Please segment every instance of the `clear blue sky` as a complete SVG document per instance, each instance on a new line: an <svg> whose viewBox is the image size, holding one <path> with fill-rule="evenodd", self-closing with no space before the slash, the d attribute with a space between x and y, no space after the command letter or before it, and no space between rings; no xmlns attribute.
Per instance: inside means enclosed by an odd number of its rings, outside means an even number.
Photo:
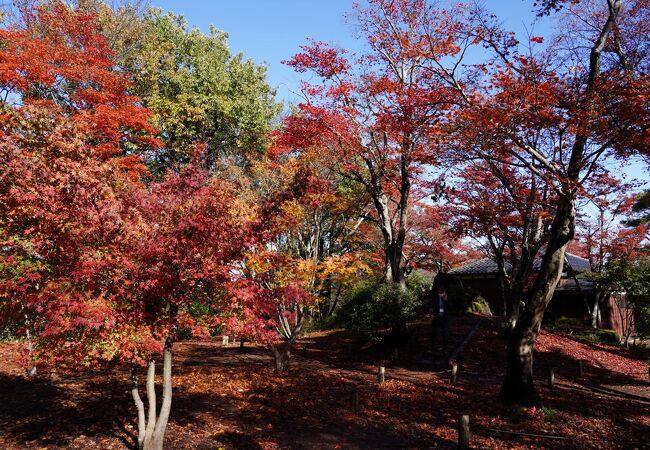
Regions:
<svg viewBox="0 0 650 450"><path fill-rule="evenodd" d="M228 33L231 52L242 53L256 62L265 64L268 69L268 80L277 90L279 99L286 105L297 99L291 92L297 90L302 74L297 74L290 68L282 64L283 60L290 59L309 38L331 42L352 51L358 50L362 44L354 38L352 27L344 16L352 11L353 0L150 0L153 6L185 16L190 26L206 31L211 24ZM483 4L497 15L507 28L520 34L544 35L548 33L548 22L538 20L532 10L532 0L483 0ZM648 174L643 164L637 161L622 170L630 178L648 180ZM442 5L447 0L441 0Z"/></svg>
<svg viewBox="0 0 650 450"><path fill-rule="evenodd" d="M286 103L296 98L290 93L298 88L300 77L280 62L294 55L308 38L331 42L351 50L359 49L360 44L353 36L353 29L344 16L352 10L353 0L194 0L190 1L176 0L151 0L153 6L185 16L190 25L206 31L211 24L228 33L231 51L239 52L259 63L265 63L268 68L268 78L271 84L278 89L278 98ZM531 12L532 0L484 0L485 5L496 13L509 29L519 32L525 30L524 25L528 26L535 17Z"/></svg>

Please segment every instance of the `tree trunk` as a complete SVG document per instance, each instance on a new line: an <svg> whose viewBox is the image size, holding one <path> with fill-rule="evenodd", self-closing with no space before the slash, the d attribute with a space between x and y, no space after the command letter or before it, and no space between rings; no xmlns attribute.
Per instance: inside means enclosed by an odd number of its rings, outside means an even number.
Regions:
<svg viewBox="0 0 650 450"><path fill-rule="evenodd" d="M139 449L143 449L146 430L145 408L144 404L139 394L136 370L134 366L131 373L132 383L132 395L137 408L138 416L138 433L137 440Z"/></svg>
<svg viewBox="0 0 650 450"><path fill-rule="evenodd" d="M389 197L385 192L371 162L366 161L371 177L369 185L371 197L377 213L377 222L384 241L385 271L384 275L386 283L399 283L400 287L406 289L403 252L403 248L407 233L408 207L410 188L410 182L407 162L402 160L400 172L401 174L400 197L397 214L399 218L397 228L394 219L391 215L389 205L390 201Z"/></svg>
<svg viewBox="0 0 650 450"><path fill-rule="evenodd" d="M539 405L540 399L534 388L533 381L533 352L534 344L537 335L533 326L533 318L527 310L520 317L510 335L507 347L507 366L504 380L500 394L500 398L509 403L515 403L527 406Z"/></svg>
<svg viewBox="0 0 650 450"><path fill-rule="evenodd" d="M283 371L288 369L289 365L289 361L291 353L291 342L288 341L278 345L272 344L270 348L273 354L276 370Z"/></svg>
<svg viewBox="0 0 650 450"><path fill-rule="evenodd" d="M509 337L507 348L507 364L504 380L499 397L504 401L529 406L538 406L542 403L533 383L533 355L534 345L539 333L544 313L553 295L562 274L567 243L573 238L575 230L575 207L573 198L569 196L562 196L559 200L547 247L541 265L539 273L531 290L529 302L521 312L516 324Z"/></svg>
<svg viewBox="0 0 650 450"><path fill-rule="evenodd" d="M148 415L145 419L145 406L139 394L136 373L134 368L132 371L132 395L138 414L138 448L141 450L163 450L164 437L171 409L172 397L172 341L167 339L164 350L163 359L163 394L161 408L158 414L157 409L155 387L155 361L151 359L148 366L146 384L148 407Z"/></svg>
<svg viewBox="0 0 650 450"><path fill-rule="evenodd" d="M167 339L165 345L163 361L163 397L159 415L155 425L153 436L151 449L145 449L148 450L162 450L163 448L164 438L171 409L172 397L172 343L170 339Z"/></svg>
<svg viewBox="0 0 650 450"><path fill-rule="evenodd" d="M406 289L405 272L403 265L402 245L398 242L393 242L388 249L388 262L390 274L390 282L397 284L404 290Z"/></svg>
<svg viewBox="0 0 650 450"><path fill-rule="evenodd" d="M518 320L522 309L525 308L525 302L523 302L523 298L527 282L531 273L534 262L534 258L529 250L524 249L518 262L512 264L513 270L512 278L509 284L507 299L507 306L508 310L507 317L508 330L513 331Z"/></svg>
<svg viewBox="0 0 650 450"><path fill-rule="evenodd" d="M34 350L33 340L30 332L31 322L28 314L23 315L25 319L25 323L27 346L30 363L30 365L27 369L27 377L32 378L37 375L37 366L33 358Z"/></svg>
<svg viewBox="0 0 650 450"><path fill-rule="evenodd" d="M148 450L151 448L151 442L155 425L157 413L157 407L155 385L155 361L152 357L149 362L148 366L146 382L146 387L148 406L148 415L146 423L145 434L143 445L143 449Z"/></svg>
<svg viewBox="0 0 650 450"><path fill-rule="evenodd" d="M591 311L590 322L591 320L591 327L595 329L601 327L601 316L600 305L604 298L604 294L597 292L594 296L594 302Z"/></svg>

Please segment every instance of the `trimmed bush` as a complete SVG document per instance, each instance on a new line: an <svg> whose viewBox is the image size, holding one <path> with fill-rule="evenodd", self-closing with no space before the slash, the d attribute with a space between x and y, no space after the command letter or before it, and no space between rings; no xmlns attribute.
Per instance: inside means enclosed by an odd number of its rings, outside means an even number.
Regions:
<svg viewBox="0 0 650 450"><path fill-rule="evenodd" d="M337 313L337 322L346 328L370 333L373 337L380 337L389 334L395 336L403 335L406 323L424 314L429 295L427 284L420 276L416 277L411 276L407 282L407 290L402 289L399 285L373 282L364 282L354 286L346 296Z"/></svg>

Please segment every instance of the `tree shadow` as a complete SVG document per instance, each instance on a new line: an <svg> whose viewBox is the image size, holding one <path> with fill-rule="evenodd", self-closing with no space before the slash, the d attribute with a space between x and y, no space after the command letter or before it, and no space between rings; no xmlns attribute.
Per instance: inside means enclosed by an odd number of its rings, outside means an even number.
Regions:
<svg viewBox="0 0 650 450"><path fill-rule="evenodd" d="M345 448L397 448L412 447L424 442L443 448L453 448L453 443L432 434L423 433L415 438L402 430L393 429L384 421L369 418L379 409L388 421L405 409L415 411L409 421L427 423L434 421L437 425L453 427L453 416L446 417L432 404L434 393L429 386L428 396L420 397L417 390L407 397L382 389L375 383L364 383L336 372L331 373L308 370L295 370L283 373L267 369L260 369L261 378L255 378L247 395L230 398L225 398L190 392L181 388L176 389L172 422L181 429L190 424L207 428L217 422L227 430L240 430L245 434L216 433L208 442L222 442L236 448L256 448L257 443L272 438L282 447L294 449L323 448L323 442L331 447L339 445ZM354 389L360 399L361 411L353 410L351 400ZM224 364L222 370L242 370L240 366L231 366Z"/></svg>
<svg viewBox="0 0 650 450"><path fill-rule="evenodd" d="M84 437L95 439L119 439L127 448L134 448L137 439L121 418L132 416L132 406L129 402L128 387L113 377L99 383L87 377L76 377L58 382L54 382L44 377L30 379L20 376L0 375L0 427L3 431L2 438L6 441L21 446L29 443L39 447L48 446L64 446Z"/></svg>

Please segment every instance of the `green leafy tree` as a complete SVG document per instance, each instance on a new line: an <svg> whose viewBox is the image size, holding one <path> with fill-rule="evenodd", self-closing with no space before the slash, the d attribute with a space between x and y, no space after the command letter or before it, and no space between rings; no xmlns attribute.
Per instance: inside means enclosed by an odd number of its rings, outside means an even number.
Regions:
<svg viewBox="0 0 650 450"><path fill-rule="evenodd" d="M645 190L645 191L638 195L637 199L632 208L634 216L633 218L625 222L628 226L636 226L642 223L650 223L650 189Z"/></svg>
<svg viewBox="0 0 650 450"><path fill-rule="evenodd" d="M592 275L594 280L598 283L599 287L615 297L619 304L621 312L621 320L624 329L622 339L627 345L633 332L642 337L650 337L650 259L646 258L637 261L619 260L612 262L604 272Z"/></svg>
<svg viewBox="0 0 650 450"><path fill-rule="evenodd" d="M161 151L157 151L151 160L154 169L174 168L187 162L191 157L188 151L197 140L207 145L208 163L213 169L223 157L232 156L240 164L265 151L266 139L273 119L279 112L279 106L275 101L275 93L265 79L266 68L244 58L242 54L233 55L228 49L227 34L212 27L206 35L197 29L189 29L183 17L151 8L142 19L146 28L146 38L138 52L127 53L124 65L134 76L134 92L154 114L153 123L161 132L165 145Z"/></svg>
<svg viewBox="0 0 650 450"><path fill-rule="evenodd" d="M75 8L94 17L101 32L113 50L116 65L133 78L132 93L138 96L146 107L153 112L152 124L159 130L165 146L150 153L149 162L154 172L160 173L169 167L176 170L191 160L191 152L196 142L207 144L209 170L219 168L225 160L244 166L251 160L266 150L266 141L274 119L282 108L275 100L275 92L266 79L266 68L247 59L241 54L232 54L228 49L228 34L211 26L207 34L195 28L190 29L182 16L146 7L144 0L77 0L73 2Z"/></svg>
<svg viewBox="0 0 650 450"><path fill-rule="evenodd" d="M228 48L228 34L211 27L207 35L196 29L189 29L183 17L150 8L142 19L146 30L146 37L139 51L127 53L123 64L134 76L134 92L154 114L153 123L160 131L165 144L164 149L155 153L151 160L154 169L159 170L184 164L191 158L192 144L198 141L207 144L208 164L213 168L224 156L232 156L241 164L265 150L266 140L273 118L279 113L279 106L275 101L275 93L266 80L266 68L244 58L242 54L233 55Z"/></svg>

